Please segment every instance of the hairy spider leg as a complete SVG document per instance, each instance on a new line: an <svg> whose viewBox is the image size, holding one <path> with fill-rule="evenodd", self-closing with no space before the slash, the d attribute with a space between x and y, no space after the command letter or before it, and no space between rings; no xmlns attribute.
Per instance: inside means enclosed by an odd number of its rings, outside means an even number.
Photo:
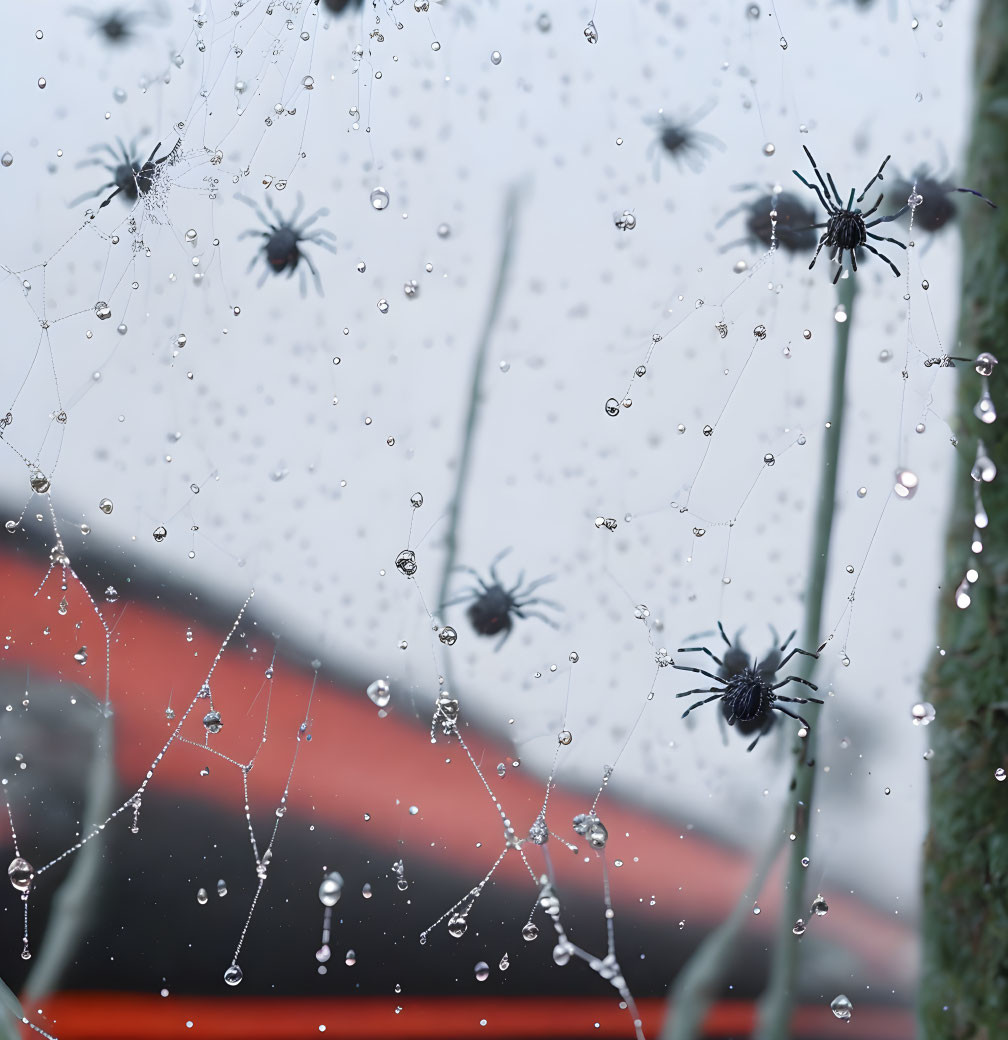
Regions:
<svg viewBox="0 0 1008 1040"><path fill-rule="evenodd" d="M556 601L540 597L533 597L529 598L524 598L520 600L512 599L513 608L525 608L529 606L536 605L547 606L553 609L563 611L563 606Z"/></svg>
<svg viewBox="0 0 1008 1040"><path fill-rule="evenodd" d="M67 204L71 207L76 206L85 201L94 198L108 188L115 187L117 182L111 181L99 187L93 191L88 191L72 200Z"/></svg>
<svg viewBox="0 0 1008 1040"><path fill-rule="evenodd" d="M261 223L268 227L273 231L278 230L278 227L274 225L270 219L262 209L259 204L249 197L241 193L236 193L235 198L252 208Z"/></svg>
<svg viewBox="0 0 1008 1040"><path fill-rule="evenodd" d="M681 647L675 651L680 653L687 652L704 652L716 662L719 666L724 667L724 662L705 647Z"/></svg>
<svg viewBox="0 0 1008 1040"><path fill-rule="evenodd" d="M720 699L723 695L722 693L715 693L715 694L699 701L692 705L684 711L681 717L685 718L695 709L712 701ZM699 691L689 691L692 692L701 692Z"/></svg>
<svg viewBox="0 0 1008 1040"><path fill-rule="evenodd" d="M823 704L825 703L821 698L807 697L793 697L782 695L775 695L775 700L796 703L812 703Z"/></svg>
<svg viewBox="0 0 1008 1040"><path fill-rule="evenodd" d="M899 218L910 208L909 203L905 203L898 211L888 216L877 218L870 222L866 223L866 227L872 227L880 223L893 221Z"/></svg>
<svg viewBox="0 0 1008 1040"><path fill-rule="evenodd" d="M514 603L512 606L513 613L520 618L525 619L533 617L543 621L555 629L559 627L558 623L548 617L539 611L526 609L529 603L519 605ZM529 602L533 603L546 602L536 600Z"/></svg>
<svg viewBox="0 0 1008 1040"><path fill-rule="evenodd" d="M800 683L809 687L814 690L818 690L818 686L810 681L801 677L793 675L789 675L785 679L778 683L771 685L770 688L772 691L778 689L792 681Z"/></svg>
<svg viewBox="0 0 1008 1040"><path fill-rule="evenodd" d="M237 235L237 240L241 240L250 237L256 237L269 238L278 229L272 228L269 230L264 230L253 228L243 231ZM253 264L256 258L254 256Z"/></svg>
<svg viewBox="0 0 1008 1040"><path fill-rule="evenodd" d="M724 696L724 690L719 687L711 687L709 688L696 688L680 692L674 695L676 699L678 699L699 693L707 693L718 692L720 696ZM725 680L718 680L723 682Z"/></svg>
<svg viewBox="0 0 1008 1040"><path fill-rule="evenodd" d="M797 633L796 628L790 634L784 642L777 648L779 653L784 653L791 642ZM776 632L771 625L771 630L774 637L774 643L779 638Z"/></svg>
<svg viewBox="0 0 1008 1040"><path fill-rule="evenodd" d="M879 206L883 202L884 195L880 194L879 198L871 208L861 214L863 220L875 213Z"/></svg>
<svg viewBox="0 0 1008 1040"><path fill-rule="evenodd" d="M300 231L296 232L303 241L310 242L332 253L337 253L335 242L328 239L335 239L336 235L327 229L319 229L309 235L303 236ZM308 224L314 219L314 217L309 219Z"/></svg>
<svg viewBox="0 0 1008 1040"><path fill-rule="evenodd" d="M489 573L493 581L497 584L503 586L497 574L496 568L499 563L511 552L513 547L509 546L499 552L491 561L488 568Z"/></svg>
<svg viewBox="0 0 1008 1040"><path fill-rule="evenodd" d="M701 668L690 666L680 665L672 661L671 664L674 669L694 672L722 683L725 681L723 678Z"/></svg>
<svg viewBox="0 0 1008 1040"><path fill-rule="evenodd" d="M886 255L882 253L869 243L865 241L864 246L866 248L888 264L896 276L900 276L900 271L891 260ZM879 236L871 236L876 238Z"/></svg>
<svg viewBox="0 0 1008 1040"><path fill-rule="evenodd" d="M873 238L877 241L888 242L899 246L904 249L906 249L907 245L894 238L877 235L870 232L866 232L867 237Z"/></svg>
<svg viewBox="0 0 1008 1040"><path fill-rule="evenodd" d="M803 148L812 166L816 176L822 188L822 191L826 193L827 198L829 198L829 189L808 147L803 145ZM824 205L830 212L834 212L837 208L831 201L827 204L820 193L820 199ZM798 171L793 171L808 187L814 187L796 172ZM839 202L839 196L837 193L837 198Z"/></svg>
<svg viewBox="0 0 1008 1040"><path fill-rule="evenodd" d="M826 242L828 238L828 232L824 232L820 239L816 250L812 260L809 265L809 270L812 270L815 264L822 247Z"/></svg>
<svg viewBox="0 0 1008 1040"><path fill-rule="evenodd" d="M824 648L825 644L816 651L812 652L796 647L793 648L779 663L775 671L781 668L796 654L800 654L814 659L818 659L819 655ZM782 653L786 647L794 637L795 632L792 632L788 639L782 647L779 648Z"/></svg>
<svg viewBox="0 0 1008 1040"><path fill-rule="evenodd" d="M303 194L299 191L296 197L296 205L291 215L284 223L300 238L300 230L297 225L298 218L299 218L304 206L304 199Z"/></svg>
<svg viewBox="0 0 1008 1040"><path fill-rule="evenodd" d="M805 177L796 170L792 169L795 176L807 187L816 193L820 202L830 215L838 211L833 203L823 196L822 192L818 186L807 181Z"/></svg>
<svg viewBox="0 0 1008 1040"><path fill-rule="evenodd" d="M471 601L478 598L483 592L487 591L485 587L481 590L474 587L471 588L460 594L454 598L442 604L442 609L462 603Z"/></svg>
<svg viewBox="0 0 1008 1040"><path fill-rule="evenodd" d="M776 703L774 703L771 708L791 717L796 720L801 722L807 732L811 733L811 726L804 717L785 708Z"/></svg>
<svg viewBox="0 0 1008 1040"><path fill-rule="evenodd" d="M513 596L517 594L524 598L543 585L555 580L555 576L551 575L545 576L530 583L523 589L521 587L523 583L524 571L520 575L519 580L514 587L508 590L508 595Z"/></svg>
<svg viewBox="0 0 1008 1040"><path fill-rule="evenodd" d="M732 646L731 640L727 636L725 632L722 624L720 620L717 623L718 629L724 641L730 649Z"/></svg>
<svg viewBox="0 0 1008 1040"><path fill-rule="evenodd" d="M972 189L969 189L958 187L951 189L952 190L958 192L971 194L979 198L989 205L992 208L998 208L996 204L979 192Z"/></svg>
<svg viewBox="0 0 1008 1040"><path fill-rule="evenodd" d="M877 172L874 176L868 183L857 200L859 204L863 200L871 186L878 180L884 180L883 171L886 165L891 158L891 154L885 157L880 166Z"/></svg>

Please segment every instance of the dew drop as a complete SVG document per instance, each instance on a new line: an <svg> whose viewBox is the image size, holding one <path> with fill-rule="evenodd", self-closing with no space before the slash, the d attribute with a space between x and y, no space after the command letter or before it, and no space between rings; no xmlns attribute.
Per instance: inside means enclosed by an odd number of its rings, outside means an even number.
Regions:
<svg viewBox="0 0 1008 1040"><path fill-rule="evenodd" d="M486 981L489 976L490 969L486 961L480 961L476 963L474 970L475 977L477 981L482 982Z"/></svg>
<svg viewBox="0 0 1008 1040"><path fill-rule="evenodd" d="M387 190L383 186L378 186L371 191L370 196L370 202L372 207L376 210L381 211L386 209L390 203L390 196Z"/></svg>
<svg viewBox="0 0 1008 1040"><path fill-rule="evenodd" d="M226 984L233 987L239 985L242 980L242 972L240 968L237 964L233 964L224 972L224 979Z"/></svg>
<svg viewBox="0 0 1008 1040"><path fill-rule="evenodd" d="M831 1001L830 1008L835 1017L840 1020L847 1021L851 1019L853 1010L853 1005L849 998L844 994L840 994Z"/></svg>
<svg viewBox="0 0 1008 1040"><path fill-rule="evenodd" d="M319 899L323 906L330 907L334 906L340 899L344 882L342 877L336 870L326 874L321 883L318 892Z"/></svg>
<svg viewBox="0 0 1008 1040"><path fill-rule="evenodd" d="M386 679L378 679L373 682L367 687L366 692L368 696L377 707L384 708L390 703L390 685Z"/></svg>

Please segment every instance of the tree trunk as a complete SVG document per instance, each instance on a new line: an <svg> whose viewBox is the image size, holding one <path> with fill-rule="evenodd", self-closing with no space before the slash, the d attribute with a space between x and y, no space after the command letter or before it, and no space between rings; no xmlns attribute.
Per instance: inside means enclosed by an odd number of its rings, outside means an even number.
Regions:
<svg viewBox="0 0 1008 1040"><path fill-rule="evenodd" d="M1008 1037L1008 783L997 782L995 770L1008 767L1008 428L1004 418L991 424L980 423L973 410L981 394L981 378L970 365L960 364L956 419L952 424L959 438L953 507L948 530L946 578L940 593L939 648L924 685L938 715L928 731L935 754L930 761L930 825L924 857L923 962L920 1002L921 1036L931 1040ZM951 353L974 357L986 350L1008 363L1008 4L1005 0L981 0L977 26L974 111L967 169L960 184L979 190L1003 207L995 211L966 195L954 195L962 220L963 258L959 344ZM974 481L970 476L978 436L1002 473L991 483L978 484L991 523L980 534L984 546L973 564L970 559L974 525ZM1008 416L1007 371L995 371L989 384L996 411ZM955 590L970 565L979 570L979 580L970 590L972 604L961 610L955 604Z"/></svg>

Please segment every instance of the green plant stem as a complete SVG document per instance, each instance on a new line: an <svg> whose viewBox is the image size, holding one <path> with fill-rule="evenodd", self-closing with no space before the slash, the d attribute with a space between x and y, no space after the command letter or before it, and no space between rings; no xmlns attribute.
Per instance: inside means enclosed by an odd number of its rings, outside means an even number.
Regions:
<svg viewBox="0 0 1008 1040"><path fill-rule="evenodd" d="M475 354L467 415L463 433L462 448L458 463L455 488L448 510L449 518L446 540L446 551L439 592L434 611L439 614L448 598L448 590L457 555L458 531L482 396L481 389L488 351L505 292L517 228L517 216L520 199L520 189L513 185L509 190L505 201L502 239L495 283Z"/></svg>
<svg viewBox="0 0 1008 1040"><path fill-rule="evenodd" d="M923 960L919 1002L921 1040L993 1040L1008 1035L1008 900L1008 785L995 780L995 769L1008 768L1008 525L1008 386L1006 382L1005 331L1008 327L1008 189L1008 7L1003 0L981 0L977 13L974 110L967 164L961 183L981 191L1002 207L995 211L982 203L957 205L964 239L957 353L973 357L987 350L1002 361L988 382L999 420L986 426L972 412L981 392L981 379L968 364L960 367L954 425L960 440L947 535L945 578L939 592L937 653L924 682L925 697L935 705L936 718L926 732L934 754L929 763L929 826L923 861ZM971 560L975 484L970 475L978 436L999 470L993 482L978 484L991 523L980 532L984 550ZM955 606L955 590L970 565L980 572L966 610Z"/></svg>
<svg viewBox="0 0 1008 1040"><path fill-rule="evenodd" d="M757 1029L754 1035L758 1040L783 1040L790 1035L789 1026L794 1005L799 942L792 932L796 919L806 916L803 859L809 853L811 808L816 770L814 765L821 707L810 703L804 713L811 726L807 738L799 743L794 759L794 770L789 809L790 824L786 878L768 987L760 1003ZM846 310L847 320L837 324L831 387L831 397L828 415L830 424L825 443L807 591L802 646L816 647L821 639L823 602L828 575L829 551L835 510L838 464L843 435L847 357L857 286L856 277L849 277L838 282L837 302ZM806 678L812 674L814 663L804 658Z"/></svg>
<svg viewBox="0 0 1008 1040"><path fill-rule="evenodd" d="M666 1014L660 1040L691 1040L700 1035L708 1011L716 996L716 990L726 968L729 959L735 951L735 942L744 925L752 917L752 907L763 885L766 875L779 853L781 845L781 835L776 830L729 917L706 937L677 976L670 992L666 1007Z"/></svg>
<svg viewBox="0 0 1008 1040"><path fill-rule="evenodd" d="M65 966L77 956L83 934L96 907L95 893L102 866L103 847L97 839L91 839L78 853L72 868L54 896L48 925L24 986L23 997L28 1005L34 1007L40 999L57 990ZM81 833L86 834L108 817L115 790L115 772L113 750L113 717L100 715L96 729L94 753L88 775L82 819Z"/></svg>

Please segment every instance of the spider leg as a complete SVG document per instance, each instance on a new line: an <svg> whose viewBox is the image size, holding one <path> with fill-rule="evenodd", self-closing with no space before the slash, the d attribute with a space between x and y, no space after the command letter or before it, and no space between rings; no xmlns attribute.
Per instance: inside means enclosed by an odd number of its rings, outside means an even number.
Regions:
<svg viewBox="0 0 1008 1040"><path fill-rule="evenodd" d="M92 191L87 192L71 201L68 206L72 207L76 206L85 201L93 198L97 196L107 189L115 186L115 182L110 182Z"/></svg>
<svg viewBox="0 0 1008 1040"><path fill-rule="evenodd" d="M869 242L864 243L866 248L886 262L893 271L896 276L900 276L900 271L890 259L879 251L873 246Z"/></svg>
<svg viewBox="0 0 1008 1040"><path fill-rule="evenodd" d="M111 165L103 156L92 156L82 160L75 164L75 168L79 169L94 166L100 166L111 174L115 174L116 166Z"/></svg>
<svg viewBox="0 0 1008 1040"><path fill-rule="evenodd" d="M146 162L151 162L154 158L155 154L160 150L162 143L163 142L159 141L150 154ZM158 162L164 161L165 156Z"/></svg>
<svg viewBox="0 0 1008 1040"><path fill-rule="evenodd" d="M277 228L259 205L252 199L241 193L236 193L235 198L252 208L262 224L276 232Z"/></svg>
<svg viewBox="0 0 1008 1040"><path fill-rule="evenodd" d="M843 252L841 249L840 252L839 265L832 281L833 284L836 285L843 272L843 262L842 260Z"/></svg>
<svg viewBox="0 0 1008 1040"><path fill-rule="evenodd" d="M687 652L704 652L716 662L719 666L724 667L724 662L705 647L687 647L685 648L678 648L676 652L680 653Z"/></svg>
<svg viewBox="0 0 1008 1040"><path fill-rule="evenodd" d="M511 634L512 629L509 625L505 630L501 638L495 647L493 652L499 652Z"/></svg>
<svg viewBox="0 0 1008 1040"><path fill-rule="evenodd" d="M470 602L478 598L481 594L480 590L472 588L465 592L443 603L441 609L457 605L466 602Z"/></svg>
<svg viewBox="0 0 1008 1040"><path fill-rule="evenodd" d="M857 271L856 254L855 249L850 249L849 252L853 270L855 272Z"/></svg>
<svg viewBox="0 0 1008 1040"><path fill-rule="evenodd" d="M778 648L778 652L784 653L790 643L794 638L798 630L793 630L791 634L787 638ZM778 637L776 631L771 627L774 637L774 642L776 643Z"/></svg>
<svg viewBox="0 0 1008 1040"><path fill-rule="evenodd" d="M701 674L713 680L720 682L724 682L724 680L719 676L697 667L680 665L672 661L671 663L672 667L678 670L685 670Z"/></svg>
<svg viewBox="0 0 1008 1040"><path fill-rule="evenodd" d="M728 732L725 718L723 712L718 712L719 726L722 736L722 741L724 746L728 746L729 742Z"/></svg>
<svg viewBox="0 0 1008 1040"><path fill-rule="evenodd" d="M269 276L271 269L268 264L267 264L257 283L257 288L261 288L264 284ZM249 271L254 266L254 262L249 267ZM253 259L258 259L258 255L257 257Z"/></svg>
<svg viewBox="0 0 1008 1040"><path fill-rule="evenodd" d="M715 693L715 694L699 701L690 706L683 714L681 717L685 718L695 709L712 701L720 699L722 695L721 693Z"/></svg>
<svg viewBox="0 0 1008 1040"><path fill-rule="evenodd" d="M563 611L563 605L554 600L538 597L524 598L520 600L513 600L514 606L524 608L531 606L544 606Z"/></svg>
<svg viewBox="0 0 1008 1040"><path fill-rule="evenodd" d="M315 232L302 238L303 241L310 242L332 253L337 253L337 249L335 243L328 240L330 238L335 239L335 235L325 229L320 229Z"/></svg>
<svg viewBox="0 0 1008 1040"><path fill-rule="evenodd" d="M300 255L304 260L312 274L319 295L324 295L323 289L319 273L312 262L307 253L301 250Z"/></svg>
<svg viewBox="0 0 1008 1040"><path fill-rule="evenodd" d="M833 180L831 173L827 173L826 177L833 194L837 201L838 208L843 209L843 204L839 193ZM850 207L850 200L847 205L848 211ZM851 194L851 201L853 198L853 188Z"/></svg>
<svg viewBox="0 0 1008 1040"><path fill-rule="evenodd" d="M877 172L874 176L868 183L857 200L860 203L876 180L883 180L883 170L891 157L891 153L883 160Z"/></svg>
<svg viewBox="0 0 1008 1040"><path fill-rule="evenodd" d="M555 575L547 575L530 583L523 589L521 589L522 582L517 583L513 588L509 590L509 594L513 595L517 594L526 599L526 602L529 594L545 584L555 580Z"/></svg>
<svg viewBox="0 0 1008 1040"><path fill-rule="evenodd" d="M951 190L958 192L971 194L979 198L993 208L997 208L996 204L980 193L972 189L967 189L958 187Z"/></svg>
<svg viewBox="0 0 1008 1040"><path fill-rule="evenodd" d="M809 265L809 270L812 270L815 264L822 247L826 243L828 236L828 232L824 232L820 239L816 250L812 260Z"/></svg>
<svg viewBox="0 0 1008 1040"><path fill-rule="evenodd" d="M792 171L804 185L816 193L821 203L828 213L832 215L836 211L836 207L823 196L822 192L818 186L811 183L804 178L796 169Z"/></svg>
<svg viewBox="0 0 1008 1040"><path fill-rule="evenodd" d="M777 710L801 722L807 733L811 732L811 727L807 720L801 716L775 703L771 706L773 710Z"/></svg>
<svg viewBox="0 0 1008 1040"><path fill-rule="evenodd" d="M122 191L122 187L118 186L112 191L108 197L103 201L99 207L99 209L106 207L111 201L115 197Z"/></svg>
<svg viewBox="0 0 1008 1040"><path fill-rule="evenodd" d="M548 617L539 611L533 610L526 610L516 605L512 605L512 610L515 615L523 619L531 618L535 618L543 621L551 627L557 629L560 627L558 623Z"/></svg>
<svg viewBox="0 0 1008 1040"><path fill-rule="evenodd" d="M881 194L875 204L867 211L862 214L862 219L865 219L876 211L883 200L884 196L885 195Z"/></svg>
<svg viewBox="0 0 1008 1040"><path fill-rule="evenodd" d="M322 207L304 221L298 230L302 232L312 225L315 221L329 214L329 208ZM292 216L290 223L293 225L295 221L295 216ZM301 207L299 205L298 214Z"/></svg>
<svg viewBox="0 0 1008 1040"><path fill-rule="evenodd" d="M507 547L499 552L491 561L488 568L491 579L497 584L501 584L496 572L497 565L511 552L513 547Z"/></svg>
<svg viewBox="0 0 1008 1040"><path fill-rule="evenodd" d="M697 688L679 692L675 696L677 699L699 693L718 693L720 697L724 691L717 687L712 687L710 688Z"/></svg>
<svg viewBox="0 0 1008 1040"><path fill-rule="evenodd" d="M904 249L907 248L906 244L894 238L876 235L870 232L866 232L867 236L879 241L888 242L899 246Z"/></svg>
<svg viewBox="0 0 1008 1040"><path fill-rule="evenodd" d="M307 296L307 281L304 268L301 268L299 275L299 288L301 297L304 298ZM318 290L321 296L322 292L321 286L318 286ZM301 255L304 256L303 252Z"/></svg>
<svg viewBox="0 0 1008 1040"><path fill-rule="evenodd" d="M751 752L758 742L760 738L768 732L773 723L773 718L772 714L768 713L766 721L751 743L747 746L747 752Z"/></svg>
<svg viewBox="0 0 1008 1040"><path fill-rule="evenodd" d="M790 682L797 682L807 686L814 690L818 690L818 686L810 681L801 677L793 675L789 675L785 679L778 683L771 685L770 689L775 690L780 688Z"/></svg>
<svg viewBox="0 0 1008 1040"><path fill-rule="evenodd" d="M729 648L731 648L732 644L725 632L722 624L720 620L717 623L718 629L724 641Z"/></svg>
<svg viewBox="0 0 1008 1040"><path fill-rule="evenodd" d="M822 699L807 697L791 697L780 695L775 695L775 700L779 701L783 701L791 703L813 703L822 704L826 703Z"/></svg>
<svg viewBox="0 0 1008 1040"><path fill-rule="evenodd" d="M722 227L726 222L739 213L744 211L748 208L746 203L741 203L730 210L721 217L715 224L715 229Z"/></svg>
<svg viewBox="0 0 1008 1040"><path fill-rule="evenodd" d="M304 207L304 198L300 190L297 194L295 207L291 215L286 222L295 233L298 238L302 237L300 233L303 228L298 228L297 223L299 217Z"/></svg>
<svg viewBox="0 0 1008 1040"><path fill-rule="evenodd" d="M888 216L877 218L866 225L866 227L872 227L879 223L892 221L897 219L907 212L910 207L908 202L906 203L896 212Z"/></svg>
<svg viewBox="0 0 1008 1040"><path fill-rule="evenodd" d="M803 148L812 166L818 180L827 197L829 197L829 190L809 149L803 145ZM833 207L832 202L826 208L832 212L835 207ZM839 196L837 193L837 197L839 201ZM822 198L821 194L819 198Z"/></svg>

